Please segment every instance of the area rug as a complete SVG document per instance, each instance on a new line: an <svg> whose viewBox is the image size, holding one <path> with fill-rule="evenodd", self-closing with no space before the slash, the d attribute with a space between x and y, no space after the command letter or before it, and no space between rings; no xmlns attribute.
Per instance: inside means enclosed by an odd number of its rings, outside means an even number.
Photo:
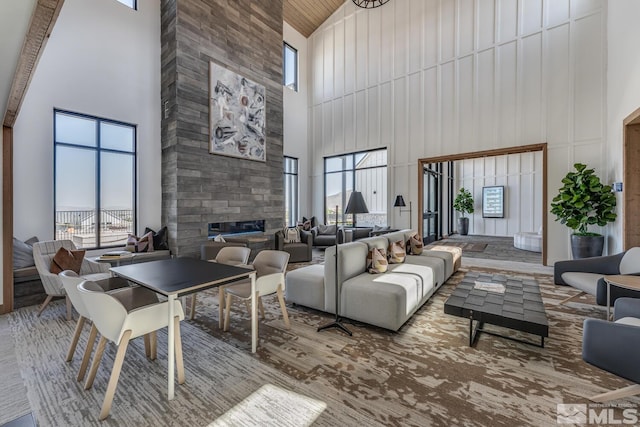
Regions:
<svg viewBox="0 0 640 427"><path fill-rule="evenodd" d="M348 320L344 321L354 336L350 337L334 329L318 333L317 327L331 320L332 315L294 305L288 306L292 329L285 329L276 299L264 298L266 320L259 321L259 346L256 355L260 361L319 390L334 394L343 404L387 426L515 426L556 426L558 404L588 404L588 396L626 386L628 382L583 362L581 357L582 323L586 317L604 318L604 308L595 306L591 297L585 297L567 305L559 305L560 301L577 291L568 287L557 287L552 282L552 276L539 274L531 275L498 270L474 268L474 270L534 279L539 282L550 325L549 338L545 340L545 349L483 334L473 349L468 346L468 320L443 314L443 303L467 271L461 268L397 333ZM194 324L210 334L246 352L250 350L250 330L249 317L243 304L232 306L230 332L223 332L218 329L216 294L208 292L200 299ZM635 408L640 404L640 398L629 398L623 402Z"/></svg>
<svg viewBox="0 0 640 427"><path fill-rule="evenodd" d="M209 426L214 427L243 427L262 426L285 427L309 427L325 409L327 404L270 384L266 384L216 420Z"/></svg>
<svg viewBox="0 0 640 427"><path fill-rule="evenodd" d="M433 244L439 245L459 247L464 251L475 252L482 252L486 249L487 245L486 243L475 243L453 242L448 242L438 241Z"/></svg>
<svg viewBox="0 0 640 427"><path fill-rule="evenodd" d="M139 338L132 341L127 351L110 415L105 421L99 422L98 417L116 351L115 345L108 344L93 387L85 392L82 384L75 380L80 364L79 354L69 364L64 359L76 323L64 319L65 308L64 301L54 301L40 317L36 316L37 306L16 310L8 316L12 336L1 344L6 348L15 347L17 367L26 387L30 408L39 426L207 426L267 384L309 399L326 404L326 408L316 420L314 425L330 426L369 425L376 422L370 417L345 406L340 396L330 389L318 388L295 379L272 367L265 365L250 353L220 341L186 321L181 324L186 380L184 385L176 385L175 400L167 401L167 386L166 329L158 332L157 361L150 361L145 357L143 341ZM289 401L285 406L288 411L278 410L274 405L271 412L266 409L256 415L262 420L260 425L287 425L292 407L297 411L300 406L298 401ZM0 391L0 402L10 398L12 390L5 387ZM79 344L79 349L84 349L89 331L87 327Z"/></svg>

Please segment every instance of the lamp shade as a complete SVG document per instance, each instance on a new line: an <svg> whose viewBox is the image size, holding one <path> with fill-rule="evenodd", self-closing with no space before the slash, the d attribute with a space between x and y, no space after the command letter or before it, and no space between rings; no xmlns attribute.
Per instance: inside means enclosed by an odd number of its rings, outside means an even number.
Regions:
<svg viewBox="0 0 640 427"><path fill-rule="evenodd" d="M406 205L402 195L397 195L393 206L396 207L405 207Z"/></svg>
<svg viewBox="0 0 640 427"><path fill-rule="evenodd" d="M349 200L345 209L345 214L352 214L367 213L369 212L361 192L355 191L351 193Z"/></svg>

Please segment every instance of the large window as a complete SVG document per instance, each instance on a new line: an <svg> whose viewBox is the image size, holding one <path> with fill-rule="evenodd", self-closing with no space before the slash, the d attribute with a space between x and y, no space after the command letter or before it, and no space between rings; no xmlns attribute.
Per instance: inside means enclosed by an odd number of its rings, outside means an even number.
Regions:
<svg viewBox="0 0 640 427"><path fill-rule="evenodd" d="M79 247L90 248L121 246L125 244L129 233L134 233L136 221L135 202L136 126L128 124L64 111L54 110L55 184L55 239L70 239Z"/></svg>
<svg viewBox="0 0 640 427"><path fill-rule="evenodd" d="M357 215L357 224L361 226L387 225L387 149L362 152L324 158L325 182L325 224L334 224L336 220L336 206L337 208L339 224L352 225L353 221L352 215L345 215L344 210L352 191L361 191L370 213Z"/></svg>
<svg viewBox="0 0 640 427"><path fill-rule="evenodd" d="M296 225L298 218L299 220L298 210L299 212L298 203L298 159L285 156L284 159L284 181L285 203L285 217L288 225L291 226Z"/></svg>
<svg viewBox="0 0 640 427"><path fill-rule="evenodd" d="M298 89L298 54L297 50L289 45L285 42L283 45L283 85L295 91L299 90Z"/></svg>

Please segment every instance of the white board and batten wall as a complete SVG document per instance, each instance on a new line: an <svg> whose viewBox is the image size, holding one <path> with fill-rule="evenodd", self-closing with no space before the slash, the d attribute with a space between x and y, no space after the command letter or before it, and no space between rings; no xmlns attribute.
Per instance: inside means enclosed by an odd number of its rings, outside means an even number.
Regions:
<svg viewBox="0 0 640 427"><path fill-rule="evenodd" d="M562 178L575 162L583 162L597 169L607 183L611 178L607 168L609 151L606 139L606 80L607 2L603 0L395 0L372 10L360 9L348 1L309 37L310 85L309 128L311 145L313 210L316 215L322 213L323 175L322 157L330 155L384 147L389 149L389 195L402 194L418 206L418 159L540 143L548 143L548 202L554 197ZM548 264L570 257L569 240L570 230L553 219L547 208ZM401 227L408 227L408 218L392 207L394 196L388 199L389 224ZM534 227L534 221L520 219L518 225L510 225L499 233ZM621 245L618 238L610 239L610 251ZM417 224L418 212L414 211L413 223Z"/></svg>
<svg viewBox="0 0 640 427"><path fill-rule="evenodd" d="M512 237L515 233L523 231L532 232L537 232L542 224L543 209L542 200L542 151L463 160L455 162L454 196L462 186L470 191L474 199L474 213L469 215L469 234L478 235ZM484 186L504 186L504 218L483 218L483 190ZM456 212L456 218L460 216Z"/></svg>

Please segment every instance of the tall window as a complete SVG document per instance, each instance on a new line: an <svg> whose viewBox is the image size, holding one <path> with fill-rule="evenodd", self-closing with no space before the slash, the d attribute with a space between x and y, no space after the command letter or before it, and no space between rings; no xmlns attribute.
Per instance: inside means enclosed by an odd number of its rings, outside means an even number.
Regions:
<svg viewBox="0 0 640 427"><path fill-rule="evenodd" d="M116 0L119 2L135 10L137 10L137 0Z"/></svg>
<svg viewBox="0 0 640 427"><path fill-rule="evenodd" d="M283 85L295 91L299 90L298 89L298 54L297 50L285 42L283 45Z"/></svg>
<svg viewBox="0 0 640 427"><path fill-rule="evenodd" d="M69 239L81 248L95 248L115 246L123 246L126 242L128 233L134 233L136 221L135 202L136 126L124 123L60 110L54 110L55 192L55 239Z"/></svg>
<svg viewBox="0 0 640 427"><path fill-rule="evenodd" d="M353 223L352 215L345 215L344 210L353 190L362 192L369 211L369 214L357 214L357 224L364 226L381 225L387 225L387 149L382 149L324 158L325 182L325 224L334 224L336 220L336 205L338 214L338 223L348 225Z"/></svg>
<svg viewBox="0 0 640 427"><path fill-rule="evenodd" d="M288 226L296 225L297 220L299 219L298 210L298 159L296 158L284 156L284 175L285 209L285 216Z"/></svg>

